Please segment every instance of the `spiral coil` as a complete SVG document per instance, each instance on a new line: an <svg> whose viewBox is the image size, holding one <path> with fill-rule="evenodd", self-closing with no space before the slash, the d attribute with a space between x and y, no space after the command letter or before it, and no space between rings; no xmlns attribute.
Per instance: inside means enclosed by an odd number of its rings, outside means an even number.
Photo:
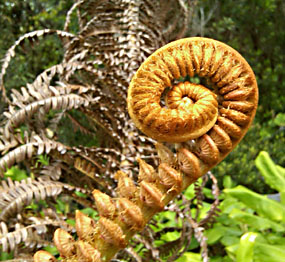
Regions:
<svg viewBox="0 0 285 262"><path fill-rule="evenodd" d="M158 142L156 146L161 161L157 171L143 160L138 159L140 169L138 177L138 186L121 170L114 176L118 181L117 198L113 199L98 190L94 190L93 194L100 217L97 223L79 211L76 214L76 228L79 240L75 241L72 236L60 228L55 232L54 241L64 261L70 261L105 262L110 260L118 250L125 247L132 236L143 228L155 213L161 211L165 205L184 189L223 159L237 144L245 134L254 117L257 106L258 96L257 85L254 74L245 60L237 51L222 43L211 39L195 37L175 41L163 47L150 56L141 66L131 81L128 93L128 108L130 116L141 131L159 142L180 143L176 154L172 153L168 148ZM33 258L35 262L56 261L53 256L44 251L38 251ZM199 77L205 84L196 84L189 81L194 77ZM185 143L191 139L191 143Z"/></svg>
<svg viewBox="0 0 285 262"><path fill-rule="evenodd" d="M253 117L257 102L257 86L253 72L247 63L235 50L220 42L210 39L196 37L194 38L182 39L171 43L158 50L143 63L131 81L128 93L128 106L129 114L140 130L149 136L161 142L181 142L197 138L206 133L216 124L224 130L234 138L240 137L243 128L249 125ZM188 76L193 78L195 75L206 80L208 85L212 90L206 87L188 82L174 84L174 81ZM166 97L166 106L161 105L162 95L167 88L171 88Z"/></svg>

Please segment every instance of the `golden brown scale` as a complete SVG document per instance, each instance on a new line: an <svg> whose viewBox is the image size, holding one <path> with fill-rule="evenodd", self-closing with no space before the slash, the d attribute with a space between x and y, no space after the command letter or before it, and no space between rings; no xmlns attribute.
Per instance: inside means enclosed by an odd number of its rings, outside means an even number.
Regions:
<svg viewBox="0 0 285 262"><path fill-rule="evenodd" d="M181 192L182 186L182 178L181 173L176 170L165 163L163 163L159 165L158 170L158 175L160 179L160 183L167 189L168 189L168 192L174 191L175 192Z"/></svg>
<svg viewBox="0 0 285 262"><path fill-rule="evenodd" d="M142 203L143 203L150 208L158 210L163 210L164 206L163 202L162 201L163 197L163 193L157 188L155 184L142 181L140 184L140 199Z"/></svg>
<svg viewBox="0 0 285 262"><path fill-rule="evenodd" d="M194 178L195 179L199 178L202 174L201 172L200 161L196 155L188 150L184 148L180 148L177 154L178 165L179 165L181 171L187 175Z"/></svg>
<svg viewBox="0 0 285 262"><path fill-rule="evenodd" d="M137 159L138 162L140 166L139 174L138 177L139 181L154 182L157 180L157 176L155 170L151 165L147 164L144 160L140 159Z"/></svg>
<svg viewBox="0 0 285 262"><path fill-rule="evenodd" d="M88 217L88 216L77 210L76 213L76 229L79 239L86 239L90 238L95 229L95 221L92 219Z"/></svg>
<svg viewBox="0 0 285 262"><path fill-rule="evenodd" d="M38 261L38 262L42 261L45 262L55 262L56 260L56 258L46 251L40 250L42 251L38 251L34 256L34 261Z"/></svg>
<svg viewBox="0 0 285 262"><path fill-rule="evenodd" d="M100 252L93 247L88 243L80 240L76 243L78 258L78 262L102 262Z"/></svg>
<svg viewBox="0 0 285 262"><path fill-rule="evenodd" d="M119 214L119 215L125 225L126 224L130 229L131 230L140 231L144 226L144 221L142 212L140 208L135 204L129 200L125 198L119 198L117 202L117 207Z"/></svg>
<svg viewBox="0 0 285 262"><path fill-rule="evenodd" d="M137 186L129 176L121 171L116 172L115 177L118 181L117 192L118 198L113 199L97 190L93 191L97 209L101 218L96 222L77 210L76 214L76 228L79 240L75 241L70 234L61 229L56 230L54 237L54 242L65 262L81 261L108 262L120 249L125 247L133 235L142 229L155 213L162 210L174 197L227 156L244 136L254 117L257 105L258 93L255 77L250 67L241 55L230 47L218 41L205 38L194 37L175 41L157 50L142 64L132 79L128 92L128 108L131 118L140 130L157 141L176 143L177 152L174 152L160 142L155 145L160 161L158 170L142 160L138 158L139 170ZM35 262L57 261L54 257L43 251L38 251L33 258ZM198 78L208 85L196 84L183 80L186 76ZM187 143L191 139L191 143Z"/></svg>
<svg viewBox="0 0 285 262"><path fill-rule="evenodd" d="M113 219L114 215L115 215L116 209L115 205L110 197L106 194L105 194L98 190L94 190L92 193L95 200L95 202L99 215L110 219Z"/></svg>
<svg viewBox="0 0 285 262"><path fill-rule="evenodd" d="M124 248L126 245L125 237L121 228L118 224L113 221L103 217L101 217L98 222L99 233L101 238L107 243L118 247L120 248Z"/></svg>
<svg viewBox="0 0 285 262"><path fill-rule="evenodd" d="M75 242L72 236L67 232L60 228L59 228L55 231L54 236L54 243L56 246L59 252L62 257L69 257L75 254Z"/></svg>
<svg viewBox="0 0 285 262"><path fill-rule="evenodd" d="M127 176L128 175L121 171L118 171L115 175L115 177L118 181L117 192L120 197L124 197L131 200L132 199L136 197L136 195L137 189L132 179Z"/></svg>

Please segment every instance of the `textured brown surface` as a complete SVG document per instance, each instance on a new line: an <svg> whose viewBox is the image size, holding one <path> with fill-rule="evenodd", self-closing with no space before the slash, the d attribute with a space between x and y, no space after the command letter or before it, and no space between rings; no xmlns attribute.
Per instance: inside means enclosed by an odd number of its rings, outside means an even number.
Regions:
<svg viewBox="0 0 285 262"><path fill-rule="evenodd" d="M111 260L118 251L126 246L128 242L135 233L143 228L150 219L183 190L221 161L237 144L245 134L254 117L257 105L258 95L257 85L253 72L245 60L232 48L220 42L211 39L201 38L190 38L179 40L171 43L158 50L143 63L132 80L128 94L128 106L129 112L137 127L151 137L160 141L175 142L185 142L177 145L178 149L175 153L161 143L155 144L160 159L160 163L157 170L142 160L138 159L140 169L138 177L138 185L124 172L118 171L115 176L118 181L117 198L111 198L97 190L92 191L100 217L97 224L90 218L78 211L76 215L76 227L79 241L75 241L69 234L61 229L57 230L54 237L54 242L65 262L82 261L106 262ZM206 82L207 86L200 85L185 81L172 86L174 81L187 76L195 76ZM38 252L35 256L35 261L49 261L47 260L38 260L37 256L46 254ZM161 96L166 95L163 102ZM89 254L85 249L90 250Z"/></svg>
<svg viewBox="0 0 285 262"><path fill-rule="evenodd" d="M196 138L206 133L215 125L218 115L227 119L219 119L220 127L231 129L230 133L240 137L239 129L246 129L253 118L258 98L256 80L250 67L243 57L236 51L230 47L220 42L211 39L195 37L175 41L161 48L152 54L141 66L131 81L128 93L128 112L139 129L150 137L162 142L181 142ZM196 76L205 79L211 90L206 87L188 82L173 84L174 81L187 76ZM166 95L166 106L161 105L162 96L167 88L171 90Z"/></svg>

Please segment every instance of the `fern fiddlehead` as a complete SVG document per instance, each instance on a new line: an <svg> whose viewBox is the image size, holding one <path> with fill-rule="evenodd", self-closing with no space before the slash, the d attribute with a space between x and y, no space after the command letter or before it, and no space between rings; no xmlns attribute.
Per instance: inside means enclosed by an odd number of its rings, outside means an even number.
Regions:
<svg viewBox="0 0 285 262"><path fill-rule="evenodd" d="M115 200L95 189L93 193L100 218L97 224L90 218L78 211L76 215L76 227L79 240L75 241L69 234L61 229L57 230L54 236L54 241L64 261L109 261L119 249L126 247L128 241L136 232L141 230L154 214L162 210L165 205L184 189L223 159L237 144L245 134L254 117L258 100L258 94L257 85L254 74L247 62L237 51L222 43L211 39L195 37L175 41L159 49L144 62L136 73L131 82L128 93L128 108L130 116L140 130L159 142L179 143L176 154L160 143L156 145L161 162L157 171L143 160L138 160L140 168L137 187L128 175L120 171L115 175L118 181L117 196ZM56 261L55 258L43 251L38 251L34 257L34 261ZM199 77L201 83L197 84L186 81L187 78Z"/></svg>

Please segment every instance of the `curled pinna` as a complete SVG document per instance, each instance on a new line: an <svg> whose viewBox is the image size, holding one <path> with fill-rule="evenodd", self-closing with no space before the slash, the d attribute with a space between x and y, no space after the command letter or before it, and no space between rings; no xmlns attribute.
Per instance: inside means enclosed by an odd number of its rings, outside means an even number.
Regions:
<svg viewBox="0 0 285 262"><path fill-rule="evenodd" d="M152 54L140 67L133 78L128 91L128 112L138 128L147 135L161 142L184 142L190 139L197 139L208 132L217 125L233 138L238 139L249 125L254 117L258 97L257 86L254 74L247 62L239 53L230 47L216 40L198 37L194 37L175 41L161 48ZM203 84L196 84L186 80L197 76Z"/></svg>

